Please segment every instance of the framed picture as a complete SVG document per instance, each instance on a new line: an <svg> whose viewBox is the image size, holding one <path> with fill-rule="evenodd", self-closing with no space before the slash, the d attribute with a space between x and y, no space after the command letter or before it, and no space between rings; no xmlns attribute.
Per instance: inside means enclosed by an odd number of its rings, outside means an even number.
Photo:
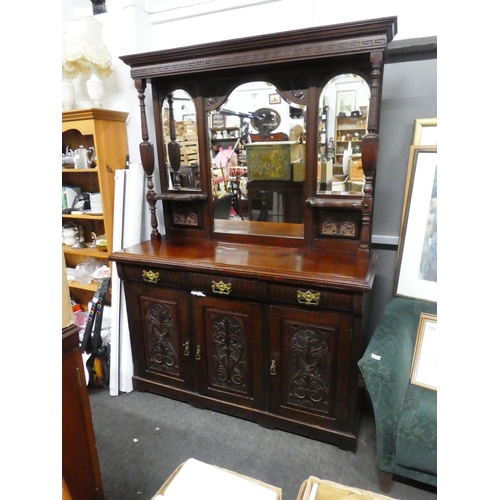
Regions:
<svg viewBox="0 0 500 500"><path fill-rule="evenodd" d="M186 114L184 115L183 116L183 121L195 122L195 114Z"/></svg>
<svg viewBox="0 0 500 500"><path fill-rule="evenodd" d="M269 104L280 104L281 102L281 98L279 94L269 94Z"/></svg>
<svg viewBox="0 0 500 500"><path fill-rule="evenodd" d="M336 112L337 116L341 113L345 113L346 116L350 116L350 113L355 110L356 92L354 89L349 91L338 91L337 93Z"/></svg>
<svg viewBox="0 0 500 500"><path fill-rule="evenodd" d="M420 318L412 364L410 379L411 384L416 385L437 391L437 353L438 349L437 336L437 316L425 313L422 313Z"/></svg>
<svg viewBox="0 0 500 500"><path fill-rule="evenodd" d="M437 147L421 146L410 146L410 152L404 201L397 259L394 295L408 297L437 302Z"/></svg>
<svg viewBox="0 0 500 500"><path fill-rule="evenodd" d="M429 146L437 146L437 118L428 118L424 119L415 119L414 124L412 144L414 145Z"/></svg>
<svg viewBox="0 0 500 500"><path fill-rule="evenodd" d="M225 116L220 113L216 112L212 112L211 117L211 122L212 120L211 127L214 129L223 129L226 127L226 123Z"/></svg>

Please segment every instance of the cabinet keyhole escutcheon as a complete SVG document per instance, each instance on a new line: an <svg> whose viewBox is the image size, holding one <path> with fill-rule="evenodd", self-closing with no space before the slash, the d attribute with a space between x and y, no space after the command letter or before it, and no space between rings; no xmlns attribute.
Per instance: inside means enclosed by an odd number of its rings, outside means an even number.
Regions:
<svg viewBox="0 0 500 500"><path fill-rule="evenodd" d="M184 348L184 356L189 357L190 354L189 341L187 341L182 344Z"/></svg>
<svg viewBox="0 0 500 500"><path fill-rule="evenodd" d="M201 346L199 345L197 345L196 350L195 359L197 360L201 360Z"/></svg>

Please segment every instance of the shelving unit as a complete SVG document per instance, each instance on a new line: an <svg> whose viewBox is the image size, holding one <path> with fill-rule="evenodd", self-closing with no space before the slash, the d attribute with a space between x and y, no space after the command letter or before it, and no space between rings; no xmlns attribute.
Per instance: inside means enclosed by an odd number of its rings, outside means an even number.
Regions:
<svg viewBox="0 0 500 500"><path fill-rule="evenodd" d="M101 193L102 215L80 214L62 214L62 223L74 223L84 228L86 246L91 240L91 231L98 235L106 234L107 246L105 252L95 248L74 249L66 244L62 246L67 268L72 268L88 259L93 258L105 265L112 250L114 195L114 180L115 170L124 168L128 151L125 121L129 113L95 108L88 108L62 112L62 150L65 151L67 146L74 151L80 146L94 147L97 167L87 169L62 168L62 186L70 185L80 187L82 192ZM91 299L98 285L94 283L84 285L74 281L70 283L70 295L86 309L86 305ZM109 303L110 294L106 297Z"/></svg>
<svg viewBox="0 0 500 500"><path fill-rule="evenodd" d="M234 147L237 141L240 137L240 127L225 127L223 128L210 128L211 140L211 148L214 156L216 155L220 147L226 149L230 146Z"/></svg>
<svg viewBox="0 0 500 500"><path fill-rule="evenodd" d="M353 150L353 154L359 153L363 136L366 134L366 116L363 115L358 117L337 116L336 121L335 152L335 163L337 164L342 163L342 160L344 152L348 147L350 141ZM357 150L359 146L359 152Z"/></svg>
<svg viewBox="0 0 500 500"><path fill-rule="evenodd" d="M325 157L329 154L328 148L329 132L328 122L329 110L329 106L324 106L321 110L319 117L320 117L319 130L319 151L321 156Z"/></svg>

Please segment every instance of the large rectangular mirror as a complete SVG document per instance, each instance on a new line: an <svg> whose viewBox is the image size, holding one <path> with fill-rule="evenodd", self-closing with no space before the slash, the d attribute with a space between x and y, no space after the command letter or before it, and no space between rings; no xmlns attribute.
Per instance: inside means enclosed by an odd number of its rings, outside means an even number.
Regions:
<svg viewBox="0 0 500 500"><path fill-rule="evenodd" d="M214 229L232 230L230 224L245 221L254 221L261 224L251 224L254 231L259 231L259 225L269 223L303 224L303 185L305 169L305 105L293 104L271 83L264 81L254 81L237 86L219 107L208 112L209 136L208 140L211 160L212 194L214 205ZM267 234L270 228L262 227L262 231ZM242 226L233 224L234 228Z"/></svg>

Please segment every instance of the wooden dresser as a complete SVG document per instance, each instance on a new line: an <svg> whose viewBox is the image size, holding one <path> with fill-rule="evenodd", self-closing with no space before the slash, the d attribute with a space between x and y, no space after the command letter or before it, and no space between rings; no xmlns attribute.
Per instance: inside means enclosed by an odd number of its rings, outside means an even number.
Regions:
<svg viewBox="0 0 500 500"><path fill-rule="evenodd" d="M72 500L104 500L104 493L98 459L90 406L81 352L79 346L79 329L75 324L62 329L62 470L63 478L71 495Z"/></svg>
<svg viewBox="0 0 500 500"><path fill-rule="evenodd" d="M134 387L254 421L264 426L282 429L355 450L360 410L358 361L368 341L365 325L376 264L370 245L384 53L396 30L396 18L382 19L309 29L121 57L129 65L139 96L142 124L141 160L146 174L151 222L151 240L111 254L125 289L134 364ZM234 217L222 220L215 214L211 180L212 153L211 142L212 125L240 126L234 148L240 164L246 165L245 145L271 106L273 116L257 132L287 133L296 116L300 115L304 156L300 160L304 178L293 187L294 201L287 200L286 190L275 190L273 156L263 165L265 176L259 180L259 194L266 193L272 201L266 221ZM342 192L322 191L320 184L320 117L326 102L343 103L332 116L369 101L368 132L362 139L363 188L349 186ZM181 169L181 145L176 141L175 124L183 112L195 119L199 148L199 187L182 187L177 174ZM156 132L156 146L149 141L147 111L152 109ZM292 222L279 218L279 208L288 206L298 213ZM166 235L159 234L156 203L162 203ZM339 75L350 84L348 98L339 99ZM280 169L293 185L291 164ZM152 87L152 102L145 102L146 86ZM238 105L236 94L254 99ZM153 176L157 168L161 184L155 188ZM251 108L261 105L266 113Z"/></svg>

